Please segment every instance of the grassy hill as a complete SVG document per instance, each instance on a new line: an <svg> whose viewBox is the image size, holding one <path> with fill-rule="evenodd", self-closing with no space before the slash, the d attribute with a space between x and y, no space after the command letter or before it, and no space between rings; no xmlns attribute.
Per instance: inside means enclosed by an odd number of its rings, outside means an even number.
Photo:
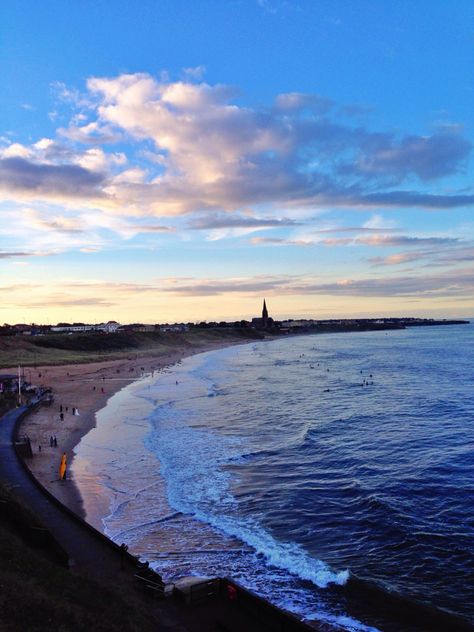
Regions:
<svg viewBox="0 0 474 632"><path fill-rule="evenodd" d="M20 365L25 366L69 364L125 358L130 356L165 355L178 348L198 348L208 343L224 341L230 344L263 337L261 333L245 328L217 328L201 329L197 328L183 333L140 332L128 332L108 334L96 332L69 335L61 334L38 336L0 336L0 368Z"/></svg>

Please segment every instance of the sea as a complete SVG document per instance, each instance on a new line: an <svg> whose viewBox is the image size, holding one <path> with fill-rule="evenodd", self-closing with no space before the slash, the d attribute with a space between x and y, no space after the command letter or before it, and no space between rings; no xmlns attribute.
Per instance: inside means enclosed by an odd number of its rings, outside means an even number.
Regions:
<svg viewBox="0 0 474 632"><path fill-rule="evenodd" d="M149 374L118 392L97 415L97 427L84 437L76 450L73 467L88 519L118 543L124 543L172 583L183 576L226 576L312 624L331 623L350 631L407 631L467 629L474 619L474 331L474 324L415 328L400 330L302 335L253 342L195 355L162 371Z"/></svg>

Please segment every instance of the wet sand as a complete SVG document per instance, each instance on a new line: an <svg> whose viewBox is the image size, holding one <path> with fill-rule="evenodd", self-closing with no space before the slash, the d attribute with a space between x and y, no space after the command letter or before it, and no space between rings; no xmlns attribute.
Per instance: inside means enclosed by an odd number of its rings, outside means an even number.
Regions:
<svg viewBox="0 0 474 632"><path fill-rule="evenodd" d="M109 398L125 386L145 375L160 371L191 355L236 344L244 344L248 342L240 340L231 341L227 340L205 344L199 347L187 348L178 348L170 353L153 356L136 356L103 362L71 365L39 367L26 369L26 379L36 386L47 386L53 389L54 401L51 406L42 406L36 411L25 418L20 427L20 435L28 435L31 441L34 455L34 459L28 459L27 464L36 478L61 502L84 519L85 513L82 498L76 485L70 467L74 457L74 449L80 441L96 424L96 412L105 407ZM67 455L68 470L66 480L59 480L59 465L63 452ZM58 447L50 446L50 438L56 436ZM73 407L80 413L73 415ZM63 419L61 419L60 405L62 407Z"/></svg>

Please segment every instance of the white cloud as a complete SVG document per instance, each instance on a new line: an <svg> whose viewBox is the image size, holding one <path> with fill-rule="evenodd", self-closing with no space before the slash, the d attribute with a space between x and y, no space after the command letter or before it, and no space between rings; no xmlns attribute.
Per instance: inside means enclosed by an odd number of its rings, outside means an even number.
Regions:
<svg viewBox="0 0 474 632"><path fill-rule="evenodd" d="M365 228L381 230L389 230L397 227L397 222L393 219L389 219L379 214L375 214L363 224L364 229Z"/></svg>
<svg viewBox="0 0 474 632"><path fill-rule="evenodd" d="M19 143L12 143L6 147L1 151L1 155L6 158L13 158L17 157L24 158L29 158L32 154L32 150L29 148Z"/></svg>

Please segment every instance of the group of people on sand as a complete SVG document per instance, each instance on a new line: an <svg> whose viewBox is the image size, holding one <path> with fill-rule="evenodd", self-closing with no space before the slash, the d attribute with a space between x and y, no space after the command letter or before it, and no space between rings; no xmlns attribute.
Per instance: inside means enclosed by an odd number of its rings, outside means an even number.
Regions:
<svg viewBox="0 0 474 632"><path fill-rule="evenodd" d="M62 403L59 408L59 410L60 420L63 421L65 413L68 413L69 409L69 407L67 406L63 407ZM79 411L77 407L72 407L72 415L75 416L79 416Z"/></svg>
<svg viewBox="0 0 474 632"><path fill-rule="evenodd" d="M58 447L58 443L56 435L51 435L49 439L49 443L50 447ZM38 452L41 452L42 450L42 446L40 443L38 446Z"/></svg>
<svg viewBox="0 0 474 632"><path fill-rule="evenodd" d="M66 480L67 462L67 458L66 453L63 453L61 457L59 468L59 480ZM69 412L69 406L64 406L61 403L59 407L60 420L63 421L64 419L64 414ZM58 445L57 439L56 435L50 435L50 447L57 447ZM71 410L73 416L79 415L79 411L77 407L73 406Z"/></svg>
<svg viewBox="0 0 474 632"><path fill-rule="evenodd" d="M64 452L61 457L59 468L59 480L66 480L67 460L67 456ZM49 446L52 448L58 448L58 441L56 435L50 435L49 442ZM60 410L61 420L64 418L63 407L64 406L60 405ZM38 452L41 453L42 451L42 446L40 443L38 446ZM73 407L73 414L78 414L77 408ZM64 409L68 412L68 406Z"/></svg>

